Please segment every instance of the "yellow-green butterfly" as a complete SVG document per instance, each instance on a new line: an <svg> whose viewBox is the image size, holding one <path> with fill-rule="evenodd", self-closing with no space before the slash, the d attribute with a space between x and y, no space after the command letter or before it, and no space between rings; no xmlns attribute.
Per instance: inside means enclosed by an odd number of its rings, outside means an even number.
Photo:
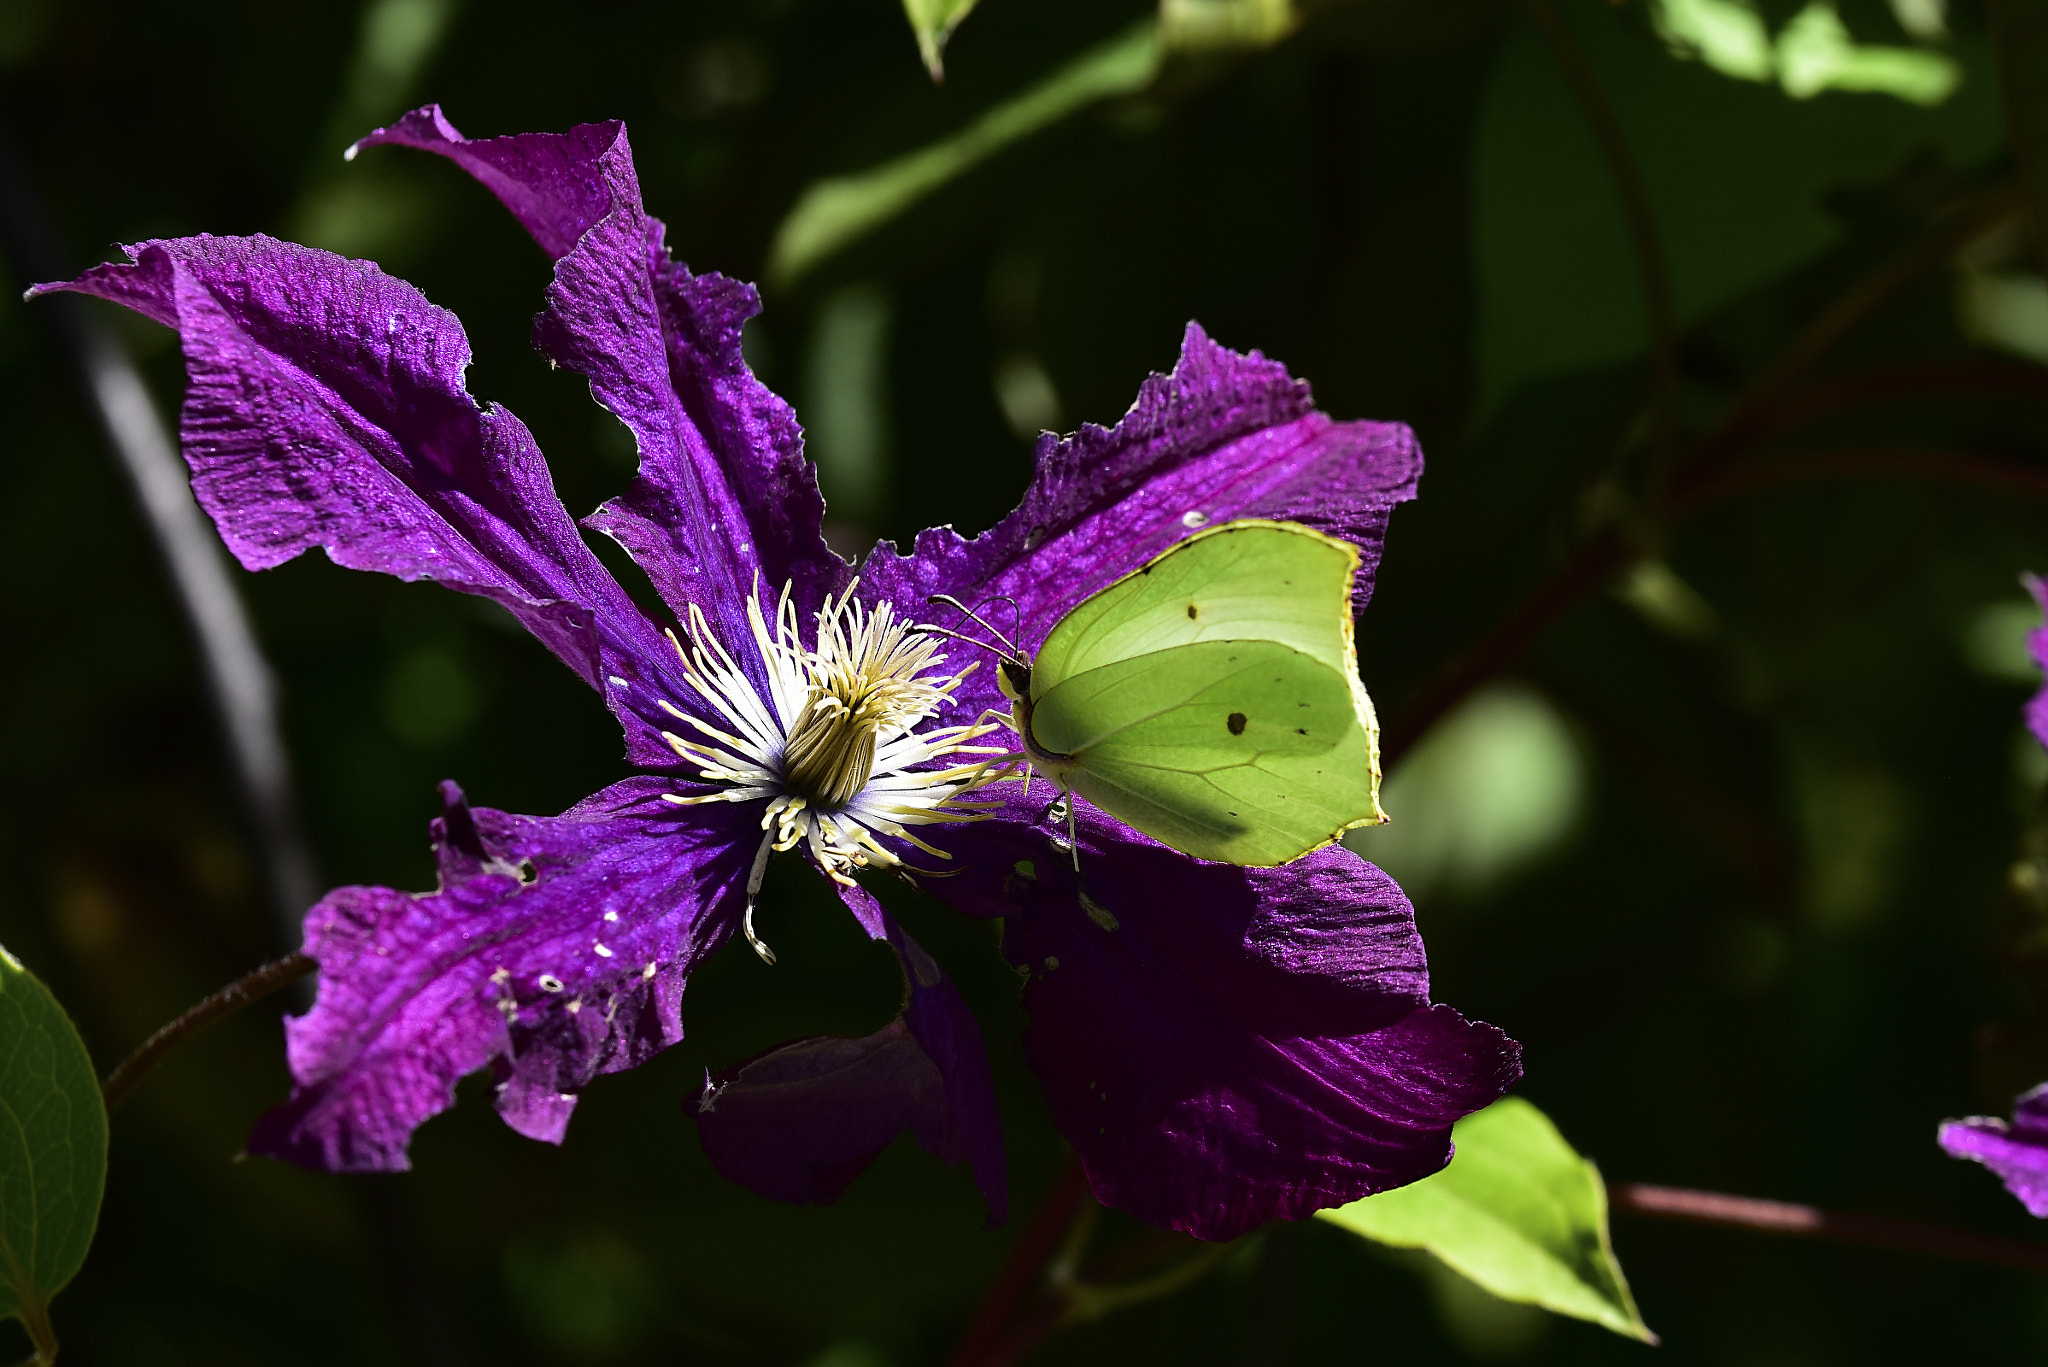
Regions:
<svg viewBox="0 0 2048 1367"><path fill-rule="evenodd" d="M1169 846L1200 858L1259 867L1284 864L1333 842L1352 827L1381 822L1376 717L1358 676L1349 599L1360 556L1354 546L1295 523L1249 519L1218 525L1188 538L1084 601L1051 628L1034 662L1005 640L999 650L999 680L1027 762L1059 787ZM938 599L966 613L1001 641L1001 635L956 600Z"/></svg>

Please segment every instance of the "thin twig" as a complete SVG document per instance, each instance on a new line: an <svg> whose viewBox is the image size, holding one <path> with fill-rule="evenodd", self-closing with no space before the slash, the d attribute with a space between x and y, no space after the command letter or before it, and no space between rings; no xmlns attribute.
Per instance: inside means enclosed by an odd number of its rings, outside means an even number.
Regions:
<svg viewBox="0 0 2048 1367"><path fill-rule="evenodd" d="M1782 461L1747 464L1690 487L1674 499L1669 514L1675 518L1730 499L1804 483L1844 479L1897 478L1959 484L2048 502L2048 469L1969 453L1935 450L1850 449L1823 452Z"/></svg>
<svg viewBox="0 0 2048 1367"><path fill-rule="evenodd" d="M283 945L300 942L299 918L318 896L313 860L299 823L287 750L279 728L275 683L228 570L222 545L193 500L184 467L140 373L116 337L82 299L59 295L46 297L37 305L67 352L101 430L129 484L167 572L170 585L191 631L245 810L256 838L276 930ZM68 275L66 259L21 167L0 134L0 238L26 281L55 280Z"/></svg>
<svg viewBox="0 0 2048 1367"><path fill-rule="evenodd" d="M1802 332L1737 404L1728 418L1698 444L1686 462L1691 474L1723 464L1753 446L1768 425L1768 416L1789 384L1807 372L1854 327L1926 271L1947 261L1956 251L2020 209L2024 199L2017 185L2004 183L1953 209L1936 229L1862 278Z"/></svg>
<svg viewBox="0 0 2048 1367"><path fill-rule="evenodd" d="M1671 463L1677 380L1677 327L1669 269L1649 197L1621 127L1575 37L1548 0L1523 0L1524 7L1542 32L1593 131L1623 207L1639 275L1652 359L1651 448L1658 478L1668 473Z"/></svg>
<svg viewBox="0 0 2048 1367"><path fill-rule="evenodd" d="M105 1107L110 1114L126 1099L146 1074L166 1054L192 1036L313 971L318 965L302 952L296 951L257 969L216 992L158 1030L108 1074L101 1084Z"/></svg>
<svg viewBox="0 0 2048 1367"><path fill-rule="evenodd" d="M1829 1211L1812 1206L1649 1184L1619 1183L1609 1186L1610 1205L1614 1211L1725 1226L1759 1232L1871 1246L2048 1273L2048 1247L1917 1222Z"/></svg>

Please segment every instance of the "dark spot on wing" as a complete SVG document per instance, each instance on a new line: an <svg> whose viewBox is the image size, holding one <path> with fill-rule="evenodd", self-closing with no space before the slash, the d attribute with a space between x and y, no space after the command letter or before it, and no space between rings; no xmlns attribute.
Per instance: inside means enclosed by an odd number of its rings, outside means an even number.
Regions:
<svg viewBox="0 0 2048 1367"><path fill-rule="evenodd" d="M1306 728L1296 728L1298 735L1306 736L1309 734Z"/></svg>
<svg viewBox="0 0 2048 1367"><path fill-rule="evenodd" d="M1197 619L1198 611L1196 604L1189 604L1187 610L1187 616L1191 621Z"/></svg>
<svg viewBox="0 0 2048 1367"><path fill-rule="evenodd" d="M1239 711L1229 714L1226 720L1227 727L1232 735L1242 735L1246 729L1247 723L1247 716Z"/></svg>

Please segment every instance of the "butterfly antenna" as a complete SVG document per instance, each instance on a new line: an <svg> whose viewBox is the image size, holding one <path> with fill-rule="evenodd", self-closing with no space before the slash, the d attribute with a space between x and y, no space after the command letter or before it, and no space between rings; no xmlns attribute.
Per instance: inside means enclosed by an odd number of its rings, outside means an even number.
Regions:
<svg viewBox="0 0 2048 1367"><path fill-rule="evenodd" d="M988 632L991 637L1002 645L1002 653L1012 658L1021 658L1018 646L1012 642L1018 638L1008 638L982 618L975 609L970 608L952 595L935 593L927 598L927 603L937 603L954 608ZM991 598L983 600L984 603L997 600Z"/></svg>
<svg viewBox="0 0 2048 1367"><path fill-rule="evenodd" d="M971 644L1004 658L1010 658L1009 651L977 638L931 624L919 623L913 629L919 632L939 635Z"/></svg>
<svg viewBox="0 0 2048 1367"><path fill-rule="evenodd" d="M1002 601L1008 603L1013 609L1013 639L1021 645L1022 638L1021 619L1021 607L1016 599L1003 594L988 601Z"/></svg>

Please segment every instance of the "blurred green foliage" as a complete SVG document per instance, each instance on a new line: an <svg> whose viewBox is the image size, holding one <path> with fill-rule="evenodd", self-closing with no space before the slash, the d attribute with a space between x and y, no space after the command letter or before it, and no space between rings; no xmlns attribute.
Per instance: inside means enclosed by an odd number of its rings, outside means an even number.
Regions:
<svg viewBox="0 0 2048 1367"><path fill-rule="evenodd" d="M1390 724L1590 538L1621 537L1621 567L1540 631L1507 680L1525 750L1466 747L1473 769L1413 780L1393 818L1471 838L1537 829L1486 877L1416 882L1437 995L1525 1042L1530 1096L1609 1174L2039 1236L1994 1180L1937 1152L1933 1126L2048 1077L2041 752L2019 734L2018 573L2048 565L2039 476L2048 458L2037 237L1991 194L2012 177L1984 9L1847 1L1831 10L1853 45L1944 55L1961 80L1939 103L1741 79L1671 49L1666 3L1554 0L1639 164L1675 292L1678 450L1696 449L1819 318L1896 281L1746 429L1717 486L1671 517L1647 431L1646 314L1620 199L1569 82L1523 9L1493 0L1327 0L1271 48L1178 50L1145 78L974 150L770 294L747 347L767 381L840 433L841 542L992 523L1020 493L1034 426L1114 420L1194 316L1222 341L1284 359L1332 413L1412 422L1431 459L1420 502L1397 513L1360 645L1369 687ZM560 1151L504 1131L479 1083L419 1136L411 1175L347 1180L232 1160L253 1117L285 1092L276 1008L258 1007L172 1057L120 1114L100 1243L60 1307L75 1360L116 1365L367 1362L942 1363L1016 1230L985 1233L967 1180L900 1145L831 1209L777 1207L715 1178L679 1105L703 1073L805 1032L866 1033L894 1012L897 970L809 879L772 875L761 915L779 965L728 952L692 983L689 1039L652 1065L593 1087ZM985 0L953 36L935 88L894 0L440 4L11 0L0 8L0 113L80 263L151 234L268 231L375 258L462 316L476 350L471 386L531 425L577 511L624 486L632 442L526 343L548 266L491 198L441 162L383 149L343 166L348 139L430 97L473 135L628 119L649 204L691 265L758 279L805 194L958 140L1159 10L1144 0ZM275 951L189 649L143 537L46 332L7 279L0 312L0 939L39 965L103 1059ZM596 700L492 607L309 559L243 582L284 687L309 818L330 880L427 886L426 824L445 776L493 807L552 813L620 774L617 733ZM1672 1364L1914 1364L2048 1349L2048 1286L2013 1272L1625 1219L1613 1238ZM1643 1349L1585 1324L1524 1317L1334 1229L1313 1221L1230 1258L1198 1286L1073 1329L1044 1351L1059 1362L1632 1362ZM1017 985L980 927L883 888L969 995L992 1046L1021 1210L1063 1158L1018 1049ZM169 406L183 387L169 335L115 316ZM1576 820L1529 823L1541 801L1561 762L1573 765ZM1753 10L1774 51L1806 4L1763 0ZM1982 230L1922 251L1970 205ZM1101 1244L1142 1237L1106 1217Z"/></svg>

